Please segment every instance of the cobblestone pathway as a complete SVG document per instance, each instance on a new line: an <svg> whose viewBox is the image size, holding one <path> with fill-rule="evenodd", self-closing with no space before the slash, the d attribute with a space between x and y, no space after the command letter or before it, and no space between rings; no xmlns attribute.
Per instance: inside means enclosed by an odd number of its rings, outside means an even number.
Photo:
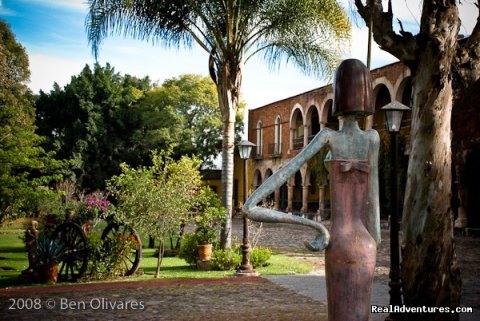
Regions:
<svg viewBox="0 0 480 321"><path fill-rule="evenodd" d="M48 320L178 320L204 320L223 321L232 319L245 321L250 320L326 320L326 306L322 303L298 294L290 290L280 287L261 278L230 282L226 280L220 283L204 281L197 284L184 281L175 285L159 284L154 281L126 289L120 285L116 288L93 291L84 286L73 286L60 293L15 293L7 296L0 294L2 301L2 309L0 313L0 320L23 320L27 321ZM8 310L13 301L7 298L22 298L40 298L39 309Z"/></svg>
<svg viewBox="0 0 480 321"><path fill-rule="evenodd" d="M283 320L310 321L308 320L326 321L326 301L305 292L293 283L291 287L280 286L263 278L232 278L219 280L163 281L98 284L93 285L83 284L70 286L17 289L0 289L0 320L134 320L219 320L260 320L264 321ZM316 236L314 231L300 226L264 224L259 245L271 246L274 250L312 262L318 271L324 271L324 260L323 253L312 254L303 248L303 242ZM462 271L463 285L462 305L475 307L475 315L462 315L460 320L480 320L480 267L480 239L457 237L457 253ZM385 289L388 283L389 255L388 230L382 230L383 242L378 251L375 283ZM241 240L241 219L234 219L234 236ZM381 320L378 315L370 320ZM29 297L38 301L26 301ZM319 286L317 282L312 287ZM22 309L17 304L23 304ZM9 309L13 306L18 309Z"/></svg>

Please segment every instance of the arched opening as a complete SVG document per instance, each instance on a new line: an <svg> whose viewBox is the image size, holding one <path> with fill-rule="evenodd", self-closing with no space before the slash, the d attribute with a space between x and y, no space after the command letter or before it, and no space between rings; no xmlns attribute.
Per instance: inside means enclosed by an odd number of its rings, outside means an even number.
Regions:
<svg viewBox="0 0 480 321"><path fill-rule="evenodd" d="M401 93L401 96L396 100L398 100L403 104L411 108L413 108L412 85L411 77L406 77L402 82L399 88L399 96ZM411 117L412 111L408 111L404 113L402 121L402 128L405 128L410 127L411 123Z"/></svg>
<svg viewBox="0 0 480 321"><path fill-rule="evenodd" d="M255 171L253 177L252 186L253 184L253 189L257 189L261 184L262 183L262 179L260 171L258 169L256 170Z"/></svg>
<svg viewBox="0 0 480 321"><path fill-rule="evenodd" d="M274 192L267 196L266 202L267 200L268 205L271 205L273 208L274 202L274 197L275 193ZM264 180L268 179L273 173L271 169L267 169L264 176Z"/></svg>
<svg viewBox="0 0 480 321"><path fill-rule="evenodd" d="M303 205L303 189L302 176L300 171L297 171L294 178L294 182L293 197L293 201L292 208L293 206L293 211L298 212L300 211Z"/></svg>
<svg viewBox="0 0 480 321"><path fill-rule="evenodd" d="M293 114L291 123L292 143L292 149L294 150L298 150L303 148L304 142L303 118L301 111L297 108Z"/></svg>
<svg viewBox="0 0 480 321"><path fill-rule="evenodd" d="M391 96L389 91L387 87L383 84L379 84L374 90L375 100L375 113L373 119L373 124L372 128L378 131L384 130L385 126L385 119L384 112L380 111L382 107L391 102Z"/></svg>
<svg viewBox="0 0 480 321"><path fill-rule="evenodd" d="M333 99L328 99L323 108L322 117L322 122L324 126L332 129L337 130L339 129L339 123L338 118L333 116L332 111L333 113Z"/></svg>
<svg viewBox="0 0 480 321"><path fill-rule="evenodd" d="M479 203L480 195L480 168L478 165L480 162L480 149L477 149L467 154L464 172L466 187L466 207L468 227L475 228L480 228L480 201Z"/></svg>
<svg viewBox="0 0 480 321"><path fill-rule="evenodd" d="M401 127L401 133L399 139L399 147L400 151L398 169L398 179L399 185L398 187L400 191L404 191L406 187L407 174L408 164L408 156L410 152L410 128L411 124L412 110L406 111L403 115ZM396 100L407 106L411 108L413 107L412 87L412 82L411 77L407 77L403 79L398 88ZM404 193L400 193L399 200L398 198L399 204L403 204L404 198Z"/></svg>
<svg viewBox="0 0 480 321"><path fill-rule="evenodd" d="M388 136L385 129L385 118L384 113L381 109L382 107L391 102L391 97L388 89L384 84L380 84L374 88L375 106L375 113L373 119L373 128L379 132L381 137L380 155L378 164L379 168L379 189L380 211L382 217L386 217L389 211L390 194L390 156L389 158L390 148L389 140L383 139Z"/></svg>
<svg viewBox="0 0 480 321"><path fill-rule="evenodd" d="M281 210L285 211L288 205L288 188L287 183L284 183L280 188L280 193L279 206L279 210Z"/></svg>
<svg viewBox="0 0 480 321"><path fill-rule="evenodd" d="M317 180L317 175L315 170L309 170L307 173L307 177L309 182L309 186L308 190L309 194L308 199L308 212L312 213L317 212L317 211L319 207L318 198L319 192L319 188Z"/></svg>
<svg viewBox="0 0 480 321"><path fill-rule="evenodd" d="M311 106L309 111L310 115L309 137L309 141L311 141L315 135L319 132L321 128L320 124L320 120L317 108L315 106Z"/></svg>

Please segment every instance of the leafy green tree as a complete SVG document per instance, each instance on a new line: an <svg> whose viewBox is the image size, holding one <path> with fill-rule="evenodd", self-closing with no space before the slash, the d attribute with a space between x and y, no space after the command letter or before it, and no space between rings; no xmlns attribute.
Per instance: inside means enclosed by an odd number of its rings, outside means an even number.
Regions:
<svg viewBox="0 0 480 321"><path fill-rule="evenodd" d="M175 147L173 151L174 158L178 159L182 155L196 155L204 164L210 162L214 156L220 154L222 146L222 121L215 86L210 78L192 74L187 74L168 79L159 87L148 92L145 97L134 107L138 112L142 120L141 126L134 134L134 144L145 147L147 152L163 144L174 143ZM243 123L240 110L237 114L236 129L237 134L242 131ZM236 140L241 139L237 136Z"/></svg>
<svg viewBox="0 0 480 321"><path fill-rule="evenodd" d="M181 223L185 221L188 213L194 205L197 194L201 186L201 176L199 172L200 161L195 158L183 157L176 162L169 156L170 152L164 152L159 154L153 153L153 165L149 167L132 168L125 164L121 165L122 173L108 181L108 189L115 198L117 202L115 214L119 220L128 224L146 234L160 238L159 253L155 278L159 277L164 247L164 239L177 231Z"/></svg>
<svg viewBox="0 0 480 321"><path fill-rule="evenodd" d="M183 155L196 155L205 163L210 157L219 154L221 147L221 118L216 97L215 87L210 79L195 75L185 75L167 80L159 87L151 90L148 78L138 79L129 75L121 76L108 64L104 67L95 64L93 72L88 65L62 89L56 84L49 94L41 92L36 102L38 132L48 138L47 148L57 151L58 158L69 160L74 177L79 185L85 188L95 189L104 187L104 180L120 172L119 164L124 161L133 167L150 164L151 149L164 149L171 145L175 145L172 157L178 159ZM242 126L242 122L238 121L238 127Z"/></svg>
<svg viewBox="0 0 480 321"><path fill-rule="evenodd" d="M35 133L35 111L32 104L34 97L26 85L30 77L28 58L24 48L16 40L8 25L0 19L0 222L9 216L23 212L36 212L41 211L42 201L54 197L54 193L47 187L52 180L60 178L60 164L54 161L51 153L46 153L40 145L42 138Z"/></svg>
<svg viewBox="0 0 480 321"><path fill-rule="evenodd" d="M231 247L231 239L233 180L234 129L236 114L240 99L243 65L253 56L260 53L273 65L277 65L283 58L296 64L300 69L312 74L319 75L330 74L337 63L338 50L343 40L349 37L350 24L342 7L334 0L172 0L147 1L143 0L89 0L89 13L86 21L88 37L94 52L97 56L102 41L110 34L128 35L133 37L162 43L168 46L190 45L196 43L209 54L208 65L211 77L216 84L223 125L222 170L222 202L228 212L222 235L222 247Z"/></svg>
<svg viewBox="0 0 480 321"><path fill-rule="evenodd" d="M131 139L131 130L139 126L140 116L134 112L133 105L139 101L150 88L150 79L146 78L140 79L127 75L123 76L118 73L107 63L105 67L95 64L93 72L87 64L80 74L72 77L71 82L62 89L56 83L49 95L41 91L36 102L38 131L42 135L48 138L46 148L57 151L57 159L64 159L69 161L72 179L84 188L97 189L104 187L104 181L120 171L119 165L122 161L134 165L142 164L144 161L138 153Z"/></svg>

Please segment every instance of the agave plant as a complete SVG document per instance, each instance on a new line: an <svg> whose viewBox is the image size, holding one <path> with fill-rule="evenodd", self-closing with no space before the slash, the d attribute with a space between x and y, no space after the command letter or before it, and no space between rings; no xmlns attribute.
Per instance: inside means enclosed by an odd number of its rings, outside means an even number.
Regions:
<svg viewBox="0 0 480 321"><path fill-rule="evenodd" d="M52 238L45 236L38 238L37 247L37 255L39 264L48 264L57 263L62 260L62 259L65 254L66 248L65 244L61 240Z"/></svg>

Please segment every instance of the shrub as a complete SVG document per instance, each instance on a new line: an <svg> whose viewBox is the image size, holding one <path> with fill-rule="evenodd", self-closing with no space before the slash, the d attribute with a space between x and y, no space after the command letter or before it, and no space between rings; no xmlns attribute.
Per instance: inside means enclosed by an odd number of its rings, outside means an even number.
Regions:
<svg viewBox="0 0 480 321"><path fill-rule="evenodd" d="M238 252L238 250L232 249L227 249L225 250L219 249L213 251L212 256L212 265L215 270L227 271L233 269L239 265L241 261L241 256Z"/></svg>
<svg viewBox="0 0 480 321"><path fill-rule="evenodd" d="M266 266L270 263L266 262L271 258L272 252L270 248L256 246L250 253L250 262L254 269L255 268L265 266Z"/></svg>
<svg viewBox="0 0 480 321"><path fill-rule="evenodd" d="M192 233L193 234L185 234L182 236L180 249L178 255L178 257L183 259L190 265L196 265L197 261L199 260L198 251L197 247L199 244L198 236L196 234Z"/></svg>
<svg viewBox="0 0 480 321"><path fill-rule="evenodd" d="M88 239L88 249L90 254L89 258L90 278L95 279L101 279L123 275L127 272L124 260L130 253L138 247L137 241L133 235L123 236L125 235L118 235L113 238L109 238L102 240L99 235L93 234Z"/></svg>

